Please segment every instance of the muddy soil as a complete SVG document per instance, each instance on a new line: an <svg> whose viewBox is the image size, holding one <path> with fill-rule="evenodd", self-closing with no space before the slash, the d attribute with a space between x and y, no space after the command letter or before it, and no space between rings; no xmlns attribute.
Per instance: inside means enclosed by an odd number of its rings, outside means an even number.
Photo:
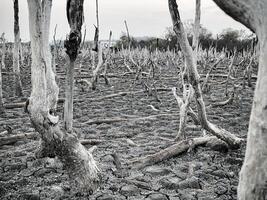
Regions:
<svg viewBox="0 0 267 200"><path fill-rule="evenodd" d="M171 92L158 92L159 102L154 94L150 95L145 92L132 95L120 96L99 101L91 101L93 99L114 93L144 89L144 83L149 84L145 76L134 82L135 75L119 76L128 70L118 63L111 66L108 73L119 75L109 77L110 85L106 86L104 80L100 78L96 90L84 90L80 84L75 86L75 99L80 100L74 103L74 128L81 139L98 139L102 140L94 152L94 156L101 170L102 178L102 184L98 191L88 197L71 190L73 186L68 184L68 178L60 162L56 158L36 159L34 153L38 146L38 137L34 140L22 140L10 145L0 146L0 199L79 199L116 200L124 199L135 200L145 199L156 200L229 200L237 199L238 174L242 165L245 149L245 143L238 150L229 150L212 146L202 146L178 156L157 164L138 170L125 168L128 160L154 153L171 145L177 133L179 121L179 111L177 103ZM245 139L247 132L255 82L252 87L239 90L238 96L232 104L221 107L211 107L207 109L208 118L214 123ZM11 126L13 134L34 132L28 116L21 107L17 109L6 110L6 114L0 117L0 132L4 131L6 126ZM180 87L177 68L173 66L163 66L161 77L156 73L156 87L167 88ZM224 94L224 78L212 78L210 92L204 95L206 105L227 99ZM112 118L114 117L131 118L150 116L160 114L170 114L153 119L131 120L121 122L96 124L88 125L88 120ZM4 73L3 78L5 103L19 102L22 100L12 95L12 76ZM25 64L22 68L24 96L28 97L30 93L30 83L29 66ZM57 67L58 81L61 91L60 96L64 98L64 66L66 62L63 58ZM188 138L203 136L201 130L193 129L193 122L189 120L186 134ZM227 62L222 64L215 72L219 74L226 74ZM122 164L122 172L117 169L114 160L115 153ZM83 61L83 72L88 71L88 62ZM62 120L62 104L58 104L58 112ZM10 66L3 72L11 72ZM11 58L7 57L7 63L11 63Z"/></svg>

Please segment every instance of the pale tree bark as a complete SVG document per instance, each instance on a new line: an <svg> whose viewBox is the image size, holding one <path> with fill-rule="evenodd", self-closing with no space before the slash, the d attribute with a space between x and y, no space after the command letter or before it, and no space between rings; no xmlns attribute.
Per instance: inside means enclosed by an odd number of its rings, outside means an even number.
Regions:
<svg viewBox="0 0 267 200"><path fill-rule="evenodd" d="M93 91L94 90L96 89L96 85L98 80L99 74L99 72L103 64L103 58L102 49L101 45L99 45L98 50L98 62L96 67L93 71L92 84L91 82L92 86Z"/></svg>
<svg viewBox="0 0 267 200"><path fill-rule="evenodd" d="M5 36L4 32L1 37L2 45L2 50L1 65L2 69L3 69L7 68L5 66L5 61L6 47L6 40L4 34Z"/></svg>
<svg viewBox="0 0 267 200"><path fill-rule="evenodd" d="M19 19L19 9L18 0L13 0L14 2L14 39L13 58L13 64L14 82L14 91L15 95L19 96L23 96L21 79L20 68L19 56L20 42L20 38Z"/></svg>
<svg viewBox="0 0 267 200"><path fill-rule="evenodd" d="M3 114L4 112L3 100L2 85L2 63L0 66L0 114ZM2 46L4 43L5 42L2 42ZM2 56L3 58L3 55Z"/></svg>
<svg viewBox="0 0 267 200"><path fill-rule="evenodd" d="M195 54L196 58L197 58L198 47L199 43L199 36L200 26L201 10L201 0L196 0L195 17L194 28L193 43L192 48Z"/></svg>
<svg viewBox="0 0 267 200"><path fill-rule="evenodd" d="M130 52L131 44L131 40L129 32L128 25L126 20L124 20L125 25L127 34L128 42L128 49Z"/></svg>
<svg viewBox="0 0 267 200"><path fill-rule="evenodd" d="M109 38L108 46L108 50L106 56L105 55L104 69L103 76L105 80L106 85L109 85L109 81L107 76L107 72L109 64L109 60L112 58L110 57L111 51L110 49L111 47L112 31L110 31Z"/></svg>
<svg viewBox="0 0 267 200"><path fill-rule="evenodd" d="M243 24L257 34L259 40L260 52L259 65L258 74L250 120L247 140L247 144L245 158L240 174L238 190L238 200L263 200L267 199L267 91L267 31L267 0L230 0L226 1L218 0L214 0L215 3L229 15Z"/></svg>
<svg viewBox="0 0 267 200"><path fill-rule="evenodd" d="M0 39L0 40L2 43L2 55L1 59L0 72L0 114L3 114L4 112L3 97L2 86L3 88L2 81L2 69L6 68L5 67L5 58L6 48L4 33L3 33Z"/></svg>
<svg viewBox="0 0 267 200"><path fill-rule="evenodd" d="M169 9L173 23L173 27L175 32L177 36L178 41L185 58L185 62L186 70L188 81L192 86L194 93L196 101L199 121L203 128L227 143L230 147L235 148L239 146L241 141L239 138L224 129L220 128L208 121L206 111L206 109L203 98L200 83L200 78L197 70L197 66L196 59L190 46L187 37L187 35L184 29L183 24L181 21L176 0L169 0Z"/></svg>
<svg viewBox="0 0 267 200"><path fill-rule="evenodd" d="M0 114L3 114L4 112L3 98L2 87L2 66L0 66Z"/></svg>
<svg viewBox="0 0 267 200"><path fill-rule="evenodd" d="M52 69L52 64L49 43L50 16L51 14L52 0L28 0L29 18L30 33L32 57L31 74L32 92L26 109L29 113L31 121L37 132L41 134L42 141L38 156L42 157L47 156L57 156L62 162L70 177L70 181L74 182L74 186L78 187L77 189L90 193L97 188L99 180L98 169L91 153L86 150L80 143L76 134L60 129L59 117L55 115L55 110L58 97L58 88L55 80L55 76Z"/></svg>

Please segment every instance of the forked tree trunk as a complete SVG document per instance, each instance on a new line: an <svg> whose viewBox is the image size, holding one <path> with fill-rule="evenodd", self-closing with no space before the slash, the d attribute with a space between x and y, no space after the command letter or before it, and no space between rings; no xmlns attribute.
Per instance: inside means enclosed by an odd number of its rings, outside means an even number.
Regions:
<svg viewBox="0 0 267 200"><path fill-rule="evenodd" d="M258 74L250 120L247 141L247 145L245 159L240 174L238 190L238 200L263 200L267 199L267 31L267 0L227 0L229 1L214 0L215 3L229 15L243 24L257 34L259 41L260 49L260 53Z"/></svg>
<svg viewBox="0 0 267 200"><path fill-rule="evenodd" d="M19 20L19 9L18 0L14 0L14 40L13 59L13 63L14 81L14 91L16 96L23 96L22 89L21 77L20 72L19 54L20 44L20 39Z"/></svg>
<svg viewBox="0 0 267 200"><path fill-rule="evenodd" d="M200 78L197 69L197 65L195 56L193 56L193 51L189 44L185 30L181 21L176 0L169 0L169 9L173 23L173 27L175 32L182 51L184 55L185 59L185 64L187 72L189 82L192 86L194 90L195 97L197 105L198 115L199 120L203 128L227 143L230 147L235 148L240 145L241 140L234 135L227 131L218 127L215 125L209 122L207 118L206 109L203 98L200 83Z"/></svg>
<svg viewBox="0 0 267 200"><path fill-rule="evenodd" d="M55 116L55 110L57 102L59 90L55 81L55 76L52 69L51 54L49 44L49 34L52 0L28 0L29 16L30 33L32 57L31 74L32 90L28 106L26 109L29 112L31 121L37 132L41 133L42 143L39 156L58 156L62 162L70 177L70 181L74 181L74 185L86 192L91 192L96 189L99 181L98 169L91 153L86 150L80 143L76 134L74 133L69 133L63 129L60 128L58 116ZM76 1L71 2L75 5Z"/></svg>

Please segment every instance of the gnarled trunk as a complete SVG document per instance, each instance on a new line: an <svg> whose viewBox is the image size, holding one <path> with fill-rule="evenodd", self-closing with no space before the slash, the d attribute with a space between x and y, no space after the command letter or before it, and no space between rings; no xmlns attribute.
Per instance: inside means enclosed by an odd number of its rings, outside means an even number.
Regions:
<svg viewBox="0 0 267 200"><path fill-rule="evenodd" d="M52 67L51 55L49 45L49 29L52 0L28 0L30 33L32 56L31 74L32 86L32 90L27 109L30 115L30 118L34 127L42 135L40 156L58 156L68 173L71 181L74 181L78 188L88 192L95 190L99 182L98 169L91 153L84 148L79 141L75 133L69 133L60 127L58 116L55 116L55 110L59 91L55 80L55 76Z"/></svg>
<svg viewBox="0 0 267 200"><path fill-rule="evenodd" d="M238 199L243 200L263 200L267 199L267 42L267 0L230 0L226 1L214 0L215 3L229 15L243 24L257 34L260 46L260 56L258 74L252 109L250 118L249 129L247 139L247 145L245 159L240 173L240 177L238 189Z"/></svg>
<svg viewBox="0 0 267 200"><path fill-rule="evenodd" d="M19 96L23 96L22 89L22 85L21 81L19 57L20 38L19 21L19 9L18 0L14 0L14 39L13 58L13 64L14 82L14 89L15 95Z"/></svg>
<svg viewBox="0 0 267 200"><path fill-rule="evenodd" d="M77 57L81 41L82 36L81 32L81 28L83 23L83 0L68 0L67 3L67 9L66 7L68 21L70 28L70 33L64 44L65 48L66 48L66 52L69 57L69 66L68 66L66 74L67 74L66 85L65 98L66 98L65 102L64 111L64 120L65 130L69 132L72 132L73 117L73 97L74 77L74 73L75 61Z"/></svg>

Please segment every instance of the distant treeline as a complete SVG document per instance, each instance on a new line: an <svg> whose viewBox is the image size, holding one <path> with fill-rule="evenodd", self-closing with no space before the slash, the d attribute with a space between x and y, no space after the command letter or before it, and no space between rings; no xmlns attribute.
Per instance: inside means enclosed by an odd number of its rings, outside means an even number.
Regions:
<svg viewBox="0 0 267 200"><path fill-rule="evenodd" d="M199 39L199 47L205 50L212 48L220 51L224 49L231 52L237 51L240 52L254 50L256 43L256 37L252 34L247 34L243 31L231 29L226 29L219 34L214 37L211 32L201 26L200 32ZM147 37L142 39L138 38L131 37L130 40L131 47L136 48L147 48L151 50L155 50L156 48L160 50L175 50L179 49L177 38L174 32L171 28L167 28L164 38ZM122 34L122 35L116 44L116 48L120 49L128 47L129 43L129 40L126 34ZM186 27L187 30L189 43L192 44L193 36L193 29L192 25Z"/></svg>

